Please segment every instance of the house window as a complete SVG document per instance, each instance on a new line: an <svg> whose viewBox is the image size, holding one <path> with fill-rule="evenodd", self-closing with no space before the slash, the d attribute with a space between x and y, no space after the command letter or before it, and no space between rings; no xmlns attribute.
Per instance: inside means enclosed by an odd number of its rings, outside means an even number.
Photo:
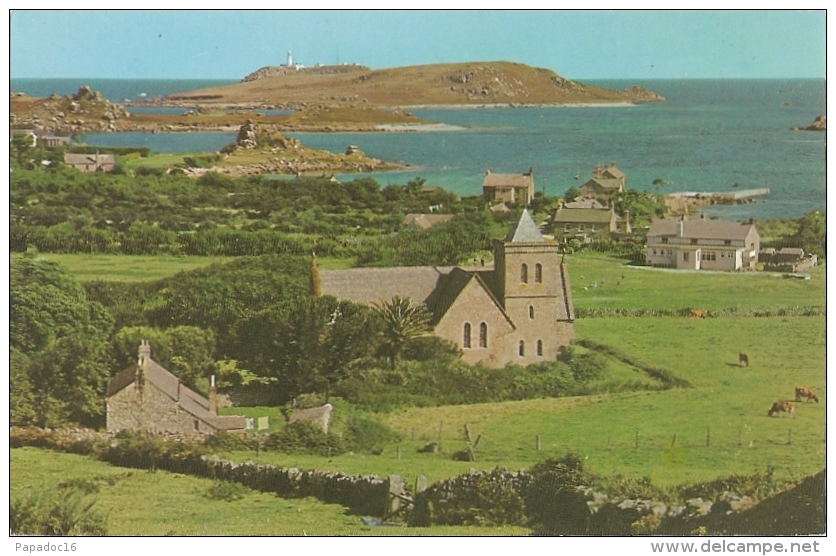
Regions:
<svg viewBox="0 0 836 556"><path fill-rule="evenodd" d="M590 229L591 233L596 233L597 231L596 227L593 224Z"/></svg>
<svg viewBox="0 0 836 556"><path fill-rule="evenodd" d="M540 283L542 283L542 265L538 262L535 266L535 282Z"/></svg>
<svg viewBox="0 0 836 556"><path fill-rule="evenodd" d="M706 261L716 261L716 252L708 251L703 251L701 254L701 260Z"/></svg>
<svg viewBox="0 0 836 556"><path fill-rule="evenodd" d="M488 347L488 332L487 325L484 321L480 325L479 347L486 348Z"/></svg>
<svg viewBox="0 0 836 556"><path fill-rule="evenodd" d="M525 342L522 340L520 340L519 345L519 356L521 356L521 357L525 355Z"/></svg>
<svg viewBox="0 0 836 556"><path fill-rule="evenodd" d="M725 240L724 241L724 245L729 246L731 245L731 240L727 240L729 239Z"/></svg>
<svg viewBox="0 0 836 556"><path fill-rule="evenodd" d="M542 340L537 340L537 354L538 356L542 356L543 354L543 344Z"/></svg>
<svg viewBox="0 0 836 556"><path fill-rule="evenodd" d="M698 240L696 239L691 239L690 242L692 245L696 245L698 242Z"/></svg>
<svg viewBox="0 0 836 556"><path fill-rule="evenodd" d="M662 239L661 237L661 241L663 244L667 244L668 243L668 239L667 237L663 237Z"/></svg>
<svg viewBox="0 0 836 556"><path fill-rule="evenodd" d="M464 325L463 336L463 348L467 349L471 348L471 324L467 321Z"/></svg>
<svg viewBox="0 0 836 556"><path fill-rule="evenodd" d="M688 262L689 260L689 252L683 252L683 261Z"/></svg>
<svg viewBox="0 0 836 556"><path fill-rule="evenodd" d="M534 308L533 306L529 306L529 318L533 320L534 318Z"/></svg>
<svg viewBox="0 0 836 556"><path fill-rule="evenodd" d="M566 224L564 227L564 233L567 233L571 232L571 228L570 225Z"/></svg>
<svg viewBox="0 0 836 556"><path fill-rule="evenodd" d="M199 422L198 420L194 420L193 425L195 431L199 431Z"/></svg>
<svg viewBox="0 0 836 556"><path fill-rule="evenodd" d="M653 248L652 253L654 256L658 254L657 253L656 249L654 249Z"/></svg>
<svg viewBox="0 0 836 556"><path fill-rule="evenodd" d="M528 268L527 264L523 263L521 266L521 282L524 283L528 283Z"/></svg>
<svg viewBox="0 0 836 556"><path fill-rule="evenodd" d="M582 224L578 226L578 230L579 232L583 232L584 230L584 225Z"/></svg>

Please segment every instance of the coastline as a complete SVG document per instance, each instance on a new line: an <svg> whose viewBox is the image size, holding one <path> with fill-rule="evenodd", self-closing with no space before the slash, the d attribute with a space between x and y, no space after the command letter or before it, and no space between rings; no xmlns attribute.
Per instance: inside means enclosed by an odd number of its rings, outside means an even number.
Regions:
<svg viewBox="0 0 836 556"><path fill-rule="evenodd" d="M432 104L389 106L390 109L414 110L425 110L440 109L445 110L478 109L515 108L588 108L597 107L610 108L635 107L642 103L623 101L620 102L607 102L597 103L593 102L581 103L496 103L474 104Z"/></svg>

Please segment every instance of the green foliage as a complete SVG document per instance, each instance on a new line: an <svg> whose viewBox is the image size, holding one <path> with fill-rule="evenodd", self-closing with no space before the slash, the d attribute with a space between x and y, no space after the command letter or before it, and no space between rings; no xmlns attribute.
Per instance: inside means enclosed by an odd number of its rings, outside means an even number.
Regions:
<svg viewBox="0 0 836 556"><path fill-rule="evenodd" d="M798 230L794 239L800 244L806 253L818 254L821 257L826 257L826 213L819 211L814 211L805 215L800 219Z"/></svg>
<svg viewBox="0 0 836 556"><path fill-rule="evenodd" d="M11 426L27 426L35 423L37 416L35 409L35 401L32 384L29 379L28 369L29 365L29 358L17 349L11 347L9 358L9 413Z"/></svg>
<svg viewBox="0 0 836 556"><path fill-rule="evenodd" d="M574 186L570 186L565 192L563 197L564 201L568 203L574 201L580 194L578 188Z"/></svg>
<svg viewBox="0 0 836 556"><path fill-rule="evenodd" d="M589 352L584 354L578 355L572 358L570 365L574 379L580 382L586 382L600 378L607 372L607 359L603 356L594 352Z"/></svg>
<svg viewBox="0 0 836 556"><path fill-rule="evenodd" d="M83 535L102 536L107 534L107 519L92 508L97 500L88 498L83 491L71 487L62 491L49 493L43 492L14 496L10 501L10 532L15 535L43 536L78 536Z"/></svg>
<svg viewBox="0 0 836 556"><path fill-rule="evenodd" d="M222 481L214 481L210 487L206 491L203 496L211 500L216 500L230 502L243 499L250 489L236 482Z"/></svg>
<svg viewBox="0 0 836 556"><path fill-rule="evenodd" d="M783 484L774 477L775 468L770 466L766 471L744 474L737 474L719 478L712 481L677 488L676 491L679 497L684 500L700 497L706 500L716 500L725 492L732 492L741 496L749 496L757 500L761 500L780 491Z"/></svg>
<svg viewBox="0 0 836 556"><path fill-rule="evenodd" d="M424 305L414 303L408 298L402 298L395 296L390 300L386 300L374 305L374 309L380 316L383 322L383 328L382 332L383 338L382 349L389 360L393 369L408 342L429 334L431 330L430 325L431 315Z"/></svg>
<svg viewBox="0 0 836 556"><path fill-rule="evenodd" d="M277 432L270 434L264 442L265 449L289 453L304 453L322 456L329 456L336 455L345 451L344 443L338 436L325 434L320 427L313 423L306 421L297 421L287 425Z"/></svg>
<svg viewBox="0 0 836 556"><path fill-rule="evenodd" d="M357 416L349 417L348 423L343 435L344 441L347 447L356 452L366 452L381 451L384 446L392 444L400 440L401 436L387 426L377 420L365 417Z"/></svg>
<svg viewBox="0 0 836 556"><path fill-rule="evenodd" d="M550 458L531 467L532 481L525 497L525 510L536 533L550 535L581 535L587 532L587 516L589 512L585 500L576 488L588 483L589 478L584 471L581 459L576 455L570 453L558 459Z"/></svg>
<svg viewBox="0 0 836 556"><path fill-rule="evenodd" d="M221 159L221 156L216 154L207 154L203 155L196 155L184 157L184 164L190 167L203 168L210 168Z"/></svg>

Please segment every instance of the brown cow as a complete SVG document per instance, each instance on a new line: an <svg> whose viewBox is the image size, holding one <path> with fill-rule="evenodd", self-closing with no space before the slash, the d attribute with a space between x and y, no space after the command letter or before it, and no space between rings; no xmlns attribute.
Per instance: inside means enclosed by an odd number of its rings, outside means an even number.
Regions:
<svg viewBox="0 0 836 556"><path fill-rule="evenodd" d="M739 355L739 362L741 366L748 367L749 365L749 358L748 354L744 352L740 352Z"/></svg>
<svg viewBox="0 0 836 556"><path fill-rule="evenodd" d="M690 312L690 316L696 318L705 319L706 317L705 313L701 310L691 309Z"/></svg>
<svg viewBox="0 0 836 556"><path fill-rule="evenodd" d="M820 401L815 391L809 388L805 387L795 387L795 402L801 401L801 398L805 398L806 402L813 400L817 403Z"/></svg>
<svg viewBox="0 0 836 556"><path fill-rule="evenodd" d="M772 416L773 414L786 413L795 418L795 403L790 401L775 401L772 406L768 412L768 416Z"/></svg>

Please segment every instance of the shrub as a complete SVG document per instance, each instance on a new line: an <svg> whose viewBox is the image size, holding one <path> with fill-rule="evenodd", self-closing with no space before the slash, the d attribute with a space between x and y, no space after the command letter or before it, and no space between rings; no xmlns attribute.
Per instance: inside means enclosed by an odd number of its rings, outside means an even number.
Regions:
<svg viewBox="0 0 836 556"><path fill-rule="evenodd" d="M258 445L258 439L250 435L235 434L224 431L219 431L206 438L203 443L206 447L212 450L222 452L243 451L256 449Z"/></svg>
<svg viewBox="0 0 836 556"><path fill-rule="evenodd" d="M586 533L588 509L584 496L578 491L578 487L587 483L589 478L584 472L582 462L578 456L570 453L558 459L550 458L531 468L532 481L525 498L525 510L536 533L548 535L580 535Z"/></svg>
<svg viewBox="0 0 836 556"><path fill-rule="evenodd" d="M14 497L10 501L10 533L17 535L50 535L57 536L80 535L102 536L107 534L106 518L92 509L96 501L85 497L83 493L73 488L57 494L37 493Z"/></svg>
<svg viewBox="0 0 836 556"><path fill-rule="evenodd" d="M354 451L367 451L371 452L381 450L383 445L393 443L400 440L401 436L382 423L372 419L360 417L350 417L344 438L346 445Z"/></svg>
<svg viewBox="0 0 836 556"><path fill-rule="evenodd" d="M215 481L209 489L205 492L203 496L211 500L217 500L229 502L242 499L249 490L244 486L238 483L226 481Z"/></svg>
<svg viewBox="0 0 836 556"><path fill-rule="evenodd" d="M279 431L269 435L264 443L266 449L279 451L287 453L306 453L315 455L326 456L336 455L345 451L341 439L333 435L326 435L316 424L305 421L298 421L287 425Z"/></svg>

